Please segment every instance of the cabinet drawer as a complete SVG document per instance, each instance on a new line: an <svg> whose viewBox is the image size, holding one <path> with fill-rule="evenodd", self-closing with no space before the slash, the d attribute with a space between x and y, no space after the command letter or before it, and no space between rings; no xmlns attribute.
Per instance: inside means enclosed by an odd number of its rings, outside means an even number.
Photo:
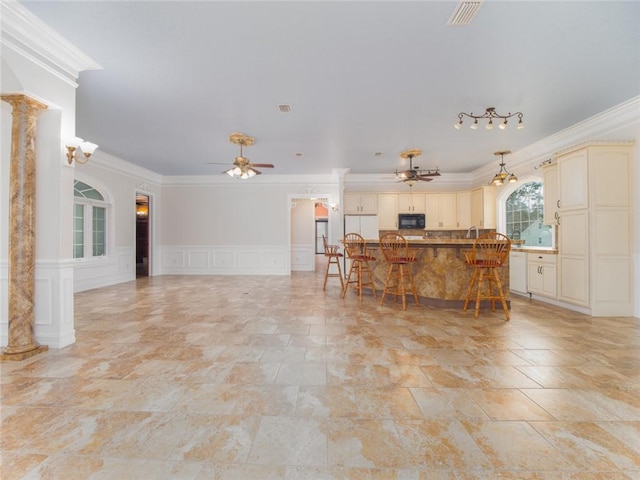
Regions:
<svg viewBox="0 0 640 480"><path fill-rule="evenodd" d="M533 253L528 253L528 262L543 263L551 264L555 265L557 262L557 254Z"/></svg>

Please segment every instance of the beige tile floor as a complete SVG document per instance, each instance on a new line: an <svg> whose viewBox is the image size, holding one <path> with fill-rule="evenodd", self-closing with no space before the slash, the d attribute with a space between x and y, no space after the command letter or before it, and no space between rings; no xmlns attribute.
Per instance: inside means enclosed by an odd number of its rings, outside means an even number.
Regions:
<svg viewBox="0 0 640 480"><path fill-rule="evenodd" d="M640 320L631 318L593 318L523 298L513 299L512 320L506 323L500 313L483 312L477 321L472 313L409 305L406 313L389 301L382 307L369 295L361 305L352 291L343 301L335 278L323 293L321 273L296 273L289 277L162 276L76 294L75 306L77 342L68 348L48 351L25 361L2 363L1 479L284 479L288 480L371 479L483 479L601 480L640 479Z"/></svg>

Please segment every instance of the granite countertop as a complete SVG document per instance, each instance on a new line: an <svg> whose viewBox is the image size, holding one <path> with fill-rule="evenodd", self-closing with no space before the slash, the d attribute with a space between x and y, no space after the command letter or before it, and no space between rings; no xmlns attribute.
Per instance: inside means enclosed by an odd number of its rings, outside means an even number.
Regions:
<svg viewBox="0 0 640 480"><path fill-rule="evenodd" d="M476 239L458 238L454 239L448 238L426 238L419 236L405 236L405 237L411 245L443 246L453 246L457 245L464 246L472 246ZM525 240L513 240L511 245L515 246L523 244ZM373 243L378 244L380 239L365 239L366 243ZM518 247L518 250L522 250L524 251L522 247Z"/></svg>
<svg viewBox="0 0 640 480"><path fill-rule="evenodd" d="M546 254L558 254L558 249L553 247L545 247L529 246L522 244L524 245L514 245L512 249L512 252L535 253Z"/></svg>

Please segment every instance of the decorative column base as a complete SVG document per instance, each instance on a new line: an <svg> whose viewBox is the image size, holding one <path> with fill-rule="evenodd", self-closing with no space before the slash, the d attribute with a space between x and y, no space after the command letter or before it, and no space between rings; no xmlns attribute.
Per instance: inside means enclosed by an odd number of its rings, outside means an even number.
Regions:
<svg viewBox="0 0 640 480"><path fill-rule="evenodd" d="M5 348L3 352L0 355L0 361L20 361L29 358L38 354L44 352L48 351L48 346L41 345L37 345L30 350L17 352L12 352L10 347Z"/></svg>

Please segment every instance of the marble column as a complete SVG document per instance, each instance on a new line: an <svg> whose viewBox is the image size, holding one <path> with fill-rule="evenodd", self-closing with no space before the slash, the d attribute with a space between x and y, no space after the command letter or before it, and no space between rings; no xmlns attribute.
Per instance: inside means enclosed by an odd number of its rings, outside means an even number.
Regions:
<svg viewBox="0 0 640 480"><path fill-rule="evenodd" d="M46 350L46 346L39 345L35 340L34 330L35 318L35 199L36 191L35 168L35 145L37 116L39 111L48 108L44 104L24 95L2 95L1 99L12 105L12 121L10 174L9 223L9 284L8 289L9 307L8 344L2 353L2 360L21 360Z"/></svg>

